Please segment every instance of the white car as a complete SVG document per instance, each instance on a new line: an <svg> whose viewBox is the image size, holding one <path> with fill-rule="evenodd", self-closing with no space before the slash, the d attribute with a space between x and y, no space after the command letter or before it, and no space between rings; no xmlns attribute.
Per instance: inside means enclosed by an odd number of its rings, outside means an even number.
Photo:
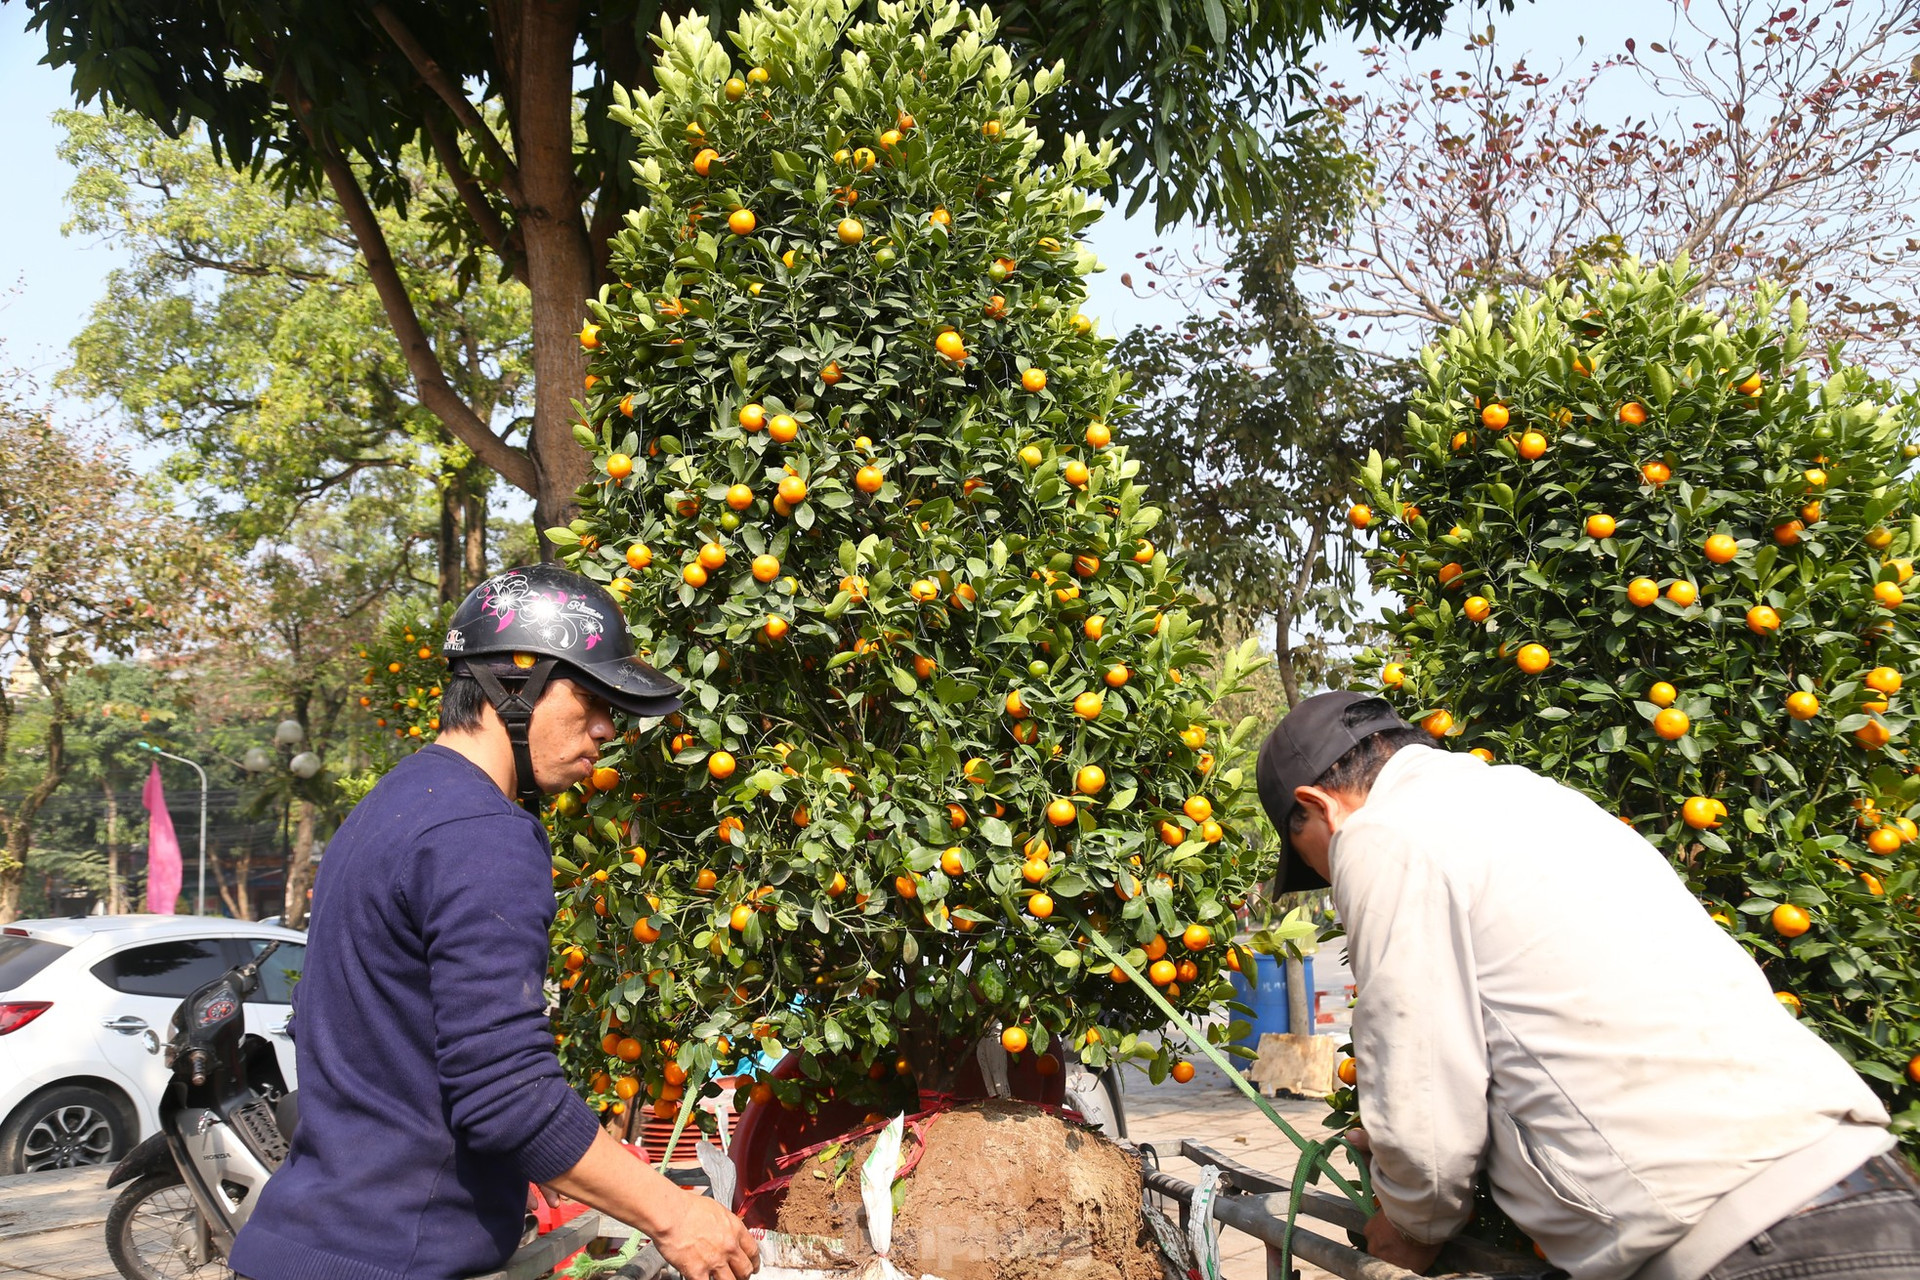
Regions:
<svg viewBox="0 0 1920 1280"><path fill-rule="evenodd" d="M273 1044L289 1089L295 1087L294 1045L288 1030L291 988L304 963L305 934L283 927L222 918L131 915L19 921L0 928L0 1175L115 1161L158 1128L157 1107L169 1076L162 1052L173 1012L187 994L278 940L282 944L262 970L260 987L246 1009L246 1029Z"/></svg>

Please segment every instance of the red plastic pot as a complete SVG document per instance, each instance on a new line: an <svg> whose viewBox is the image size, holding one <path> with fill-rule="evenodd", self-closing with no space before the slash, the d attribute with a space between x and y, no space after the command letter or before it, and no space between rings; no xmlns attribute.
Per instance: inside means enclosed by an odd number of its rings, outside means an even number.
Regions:
<svg viewBox="0 0 1920 1280"><path fill-rule="evenodd" d="M739 1176L734 1207L739 1210L748 1195L779 1176L779 1158L829 1141L864 1125L870 1109L829 1098L812 1115L800 1109L788 1110L777 1102L747 1104L733 1133L729 1153ZM1009 1082L1015 1100L1059 1106L1065 1097L1065 1069L1044 1076L1038 1069L1038 1055L1026 1052L1010 1063ZM951 1095L960 1100L982 1099L988 1096L977 1060L970 1054ZM777 1206L777 1198L762 1197L754 1201L747 1219L748 1226L771 1226L770 1215ZM798 1052L790 1052L776 1067L771 1076L780 1081L801 1077ZM935 1101L935 1095L922 1092L923 1106Z"/></svg>

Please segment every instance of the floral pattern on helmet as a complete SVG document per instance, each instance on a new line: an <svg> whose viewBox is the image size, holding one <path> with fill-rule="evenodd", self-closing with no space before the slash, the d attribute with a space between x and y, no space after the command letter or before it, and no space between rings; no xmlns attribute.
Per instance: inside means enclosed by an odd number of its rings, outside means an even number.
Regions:
<svg viewBox="0 0 1920 1280"><path fill-rule="evenodd" d="M517 621L529 627L540 641L555 648L566 649L578 644L589 652L600 643L604 629L603 616L582 596L561 591L534 588L524 573L513 572L500 575L489 583L482 611L497 618L497 629L503 631Z"/></svg>

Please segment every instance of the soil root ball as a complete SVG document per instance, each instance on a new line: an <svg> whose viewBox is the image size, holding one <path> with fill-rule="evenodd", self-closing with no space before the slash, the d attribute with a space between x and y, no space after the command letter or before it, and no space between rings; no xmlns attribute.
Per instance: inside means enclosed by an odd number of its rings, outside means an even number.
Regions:
<svg viewBox="0 0 1920 1280"><path fill-rule="evenodd" d="M1140 1170L1136 1157L1093 1130L1021 1103L981 1102L937 1114L924 1126L926 1150L905 1180L904 1205L895 1220L891 1261L906 1274L952 1280L1160 1280L1163 1272L1142 1212ZM847 1152L810 1160L796 1171L776 1220L780 1232L840 1237L857 1263L871 1258L859 1192L859 1170L877 1139L868 1135ZM902 1159L910 1158L913 1141L910 1131Z"/></svg>

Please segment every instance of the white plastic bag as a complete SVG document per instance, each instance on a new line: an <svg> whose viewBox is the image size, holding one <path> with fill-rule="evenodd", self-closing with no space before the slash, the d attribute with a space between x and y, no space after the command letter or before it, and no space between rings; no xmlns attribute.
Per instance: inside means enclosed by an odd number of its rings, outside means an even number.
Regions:
<svg viewBox="0 0 1920 1280"><path fill-rule="evenodd" d="M1218 1245L1219 1228L1211 1210L1220 1185L1221 1172L1217 1166L1209 1164L1201 1166L1188 1217L1187 1231L1195 1262L1195 1269L1201 1280L1220 1280L1221 1266Z"/></svg>
<svg viewBox="0 0 1920 1280"><path fill-rule="evenodd" d="M990 1098L999 1099L1011 1099L1009 1056L998 1034L992 1033L981 1037L976 1047L976 1058L981 1068L983 1080Z"/></svg>
<svg viewBox="0 0 1920 1280"><path fill-rule="evenodd" d="M863 1280L909 1280L887 1257L892 1245L893 1210L892 1187L898 1169L904 1130L904 1117L896 1116L881 1132L861 1170L861 1197L866 1213L869 1244L877 1256L863 1272Z"/></svg>

